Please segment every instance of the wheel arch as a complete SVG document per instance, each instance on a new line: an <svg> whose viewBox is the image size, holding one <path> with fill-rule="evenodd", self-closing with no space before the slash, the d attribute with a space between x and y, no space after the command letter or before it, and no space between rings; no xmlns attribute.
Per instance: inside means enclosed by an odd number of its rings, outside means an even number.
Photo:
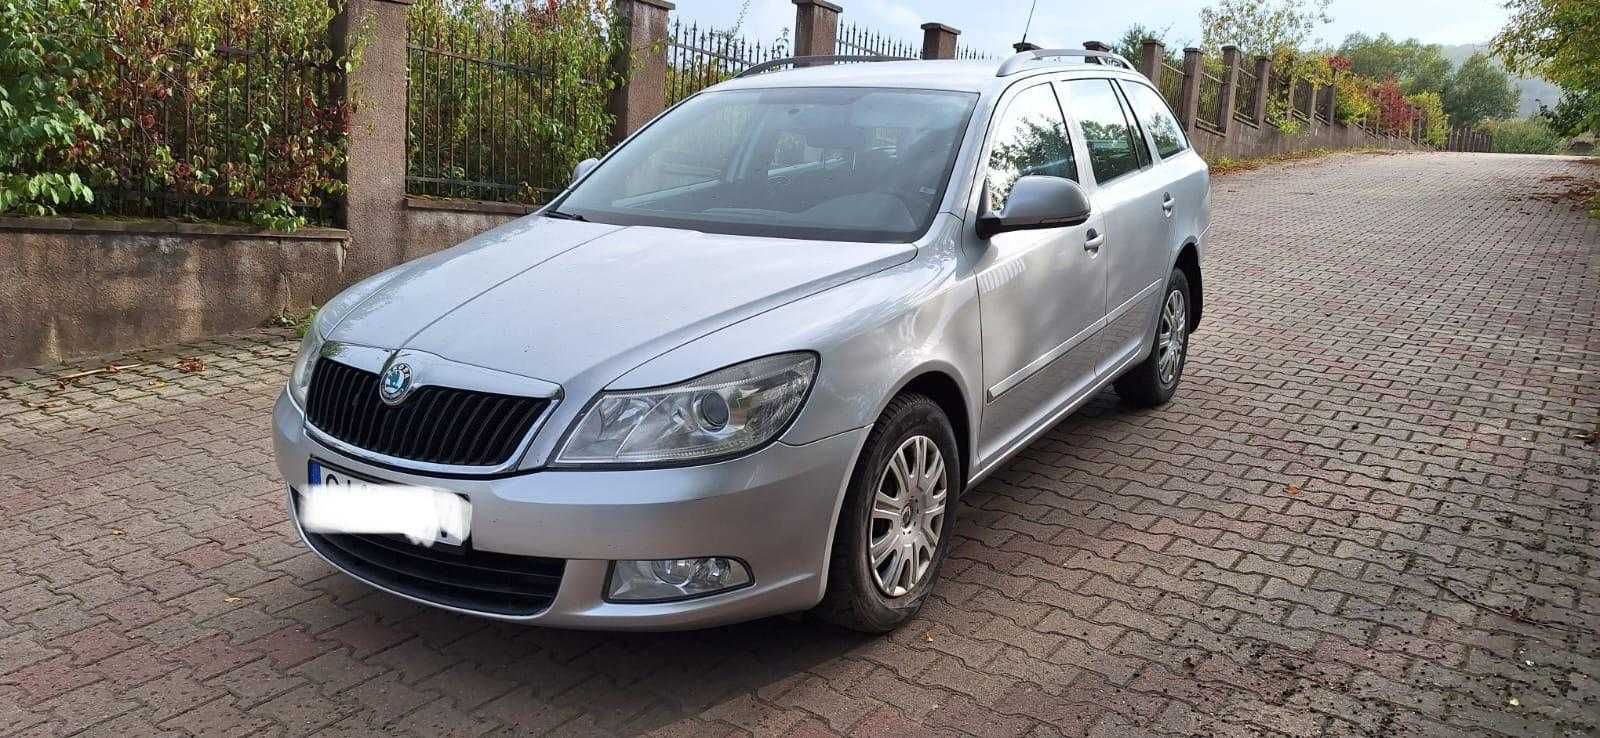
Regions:
<svg viewBox="0 0 1600 738"><path fill-rule="evenodd" d="M1201 321L1204 299L1203 280L1197 243L1192 239L1181 245L1173 267L1183 271L1190 285L1190 302L1193 308L1190 312L1189 329L1191 333L1197 328Z"/></svg>
<svg viewBox="0 0 1600 738"><path fill-rule="evenodd" d="M884 401L885 407L895 397L908 393L918 393L927 396L937 404L949 420L956 438L960 460L960 478L964 485L972 470L975 441L973 436L975 424L964 387L949 370L937 367L924 367L906 378Z"/></svg>

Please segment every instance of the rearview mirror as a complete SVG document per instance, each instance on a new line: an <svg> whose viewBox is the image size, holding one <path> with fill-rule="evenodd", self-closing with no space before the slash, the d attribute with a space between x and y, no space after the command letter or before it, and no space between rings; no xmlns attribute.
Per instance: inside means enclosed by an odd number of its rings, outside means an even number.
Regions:
<svg viewBox="0 0 1600 738"><path fill-rule="evenodd" d="M1090 214L1090 205L1087 195L1077 183L1062 177L1031 175L1020 178L1013 184L1002 213L988 212L978 218L976 227L979 237L987 239L997 234L1009 231L1060 227L1077 225L1086 221Z"/></svg>
<svg viewBox="0 0 1600 738"><path fill-rule="evenodd" d="M595 168L599 163L599 159L595 158L588 158L575 165L572 175L572 182L575 183Z"/></svg>

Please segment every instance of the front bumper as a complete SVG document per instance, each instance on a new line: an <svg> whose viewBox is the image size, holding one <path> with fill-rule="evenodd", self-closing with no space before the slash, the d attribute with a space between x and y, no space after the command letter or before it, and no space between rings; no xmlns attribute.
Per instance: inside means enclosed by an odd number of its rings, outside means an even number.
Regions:
<svg viewBox="0 0 1600 738"><path fill-rule="evenodd" d="M313 457L358 474L395 483L439 488L467 496L472 505L470 546L478 551L566 560L564 572L550 606L536 614L513 616L448 605L418 591L400 591L339 564L307 542L325 560L355 578L408 599L464 613L558 627L655 630L704 627L808 609L821 600L836 517L853 462L869 429L858 429L799 446L775 443L749 456L710 465L667 469L615 471L538 471L495 478L448 479L401 472L370 464L317 442L304 432L304 415L284 393L274 411L274 450L280 472L292 490L306 484L308 463ZM745 561L754 579L753 586L679 602L640 604L609 603L604 598L611 561L687 558L724 555Z"/></svg>

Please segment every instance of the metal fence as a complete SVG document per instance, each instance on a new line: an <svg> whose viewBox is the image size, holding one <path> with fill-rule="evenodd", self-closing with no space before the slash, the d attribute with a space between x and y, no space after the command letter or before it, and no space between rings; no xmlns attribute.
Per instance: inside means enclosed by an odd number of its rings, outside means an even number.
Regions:
<svg viewBox="0 0 1600 738"><path fill-rule="evenodd" d="M1199 98L1196 110L1196 121L1213 129L1220 129L1225 111L1222 110L1222 79L1208 72L1201 71L1199 78Z"/></svg>
<svg viewBox="0 0 1600 738"><path fill-rule="evenodd" d="M1184 76L1184 71L1180 68L1164 62L1160 62L1162 68L1159 76L1158 85L1159 91L1173 110L1181 109L1180 100Z"/></svg>
<svg viewBox="0 0 1600 738"><path fill-rule="evenodd" d="M963 46L958 46L955 53L955 58L959 60L977 61L998 60L997 56L979 51L973 47Z"/></svg>
<svg viewBox="0 0 1600 738"><path fill-rule="evenodd" d="M604 108L606 66L602 63L580 64L579 74L573 79L571 58L561 58L558 44L544 43L517 13L498 15L491 26L411 23L408 32L408 152L406 186L408 194L539 204L563 189L576 159L603 151L606 122L592 119Z"/></svg>
<svg viewBox="0 0 1600 738"><path fill-rule="evenodd" d="M1468 127L1457 127L1449 131L1447 135L1445 150L1460 152L1492 152L1492 138L1489 133Z"/></svg>
<svg viewBox="0 0 1600 738"><path fill-rule="evenodd" d="M841 22L838 26L835 44L835 55L860 55L898 57L911 59L920 58L920 49L917 45L889 37L849 23Z"/></svg>
<svg viewBox="0 0 1600 738"><path fill-rule="evenodd" d="M1300 79L1295 79L1290 82L1292 93L1292 102L1293 114L1305 121L1310 122L1313 110L1313 97L1314 89L1311 81Z"/></svg>
<svg viewBox="0 0 1600 738"><path fill-rule="evenodd" d="M114 127L102 147L101 163L116 181L94 187L95 202L82 210L125 216L231 221L248 220L259 204L284 197L312 225L336 225L339 203L324 195L306 190L302 176L264 171L284 149L329 146L343 137L340 68L331 62L314 62L282 53L279 41L259 26L223 46L202 52L192 49L175 50L164 81L176 81L173 94L135 96L111 104L106 118L129 121L125 127ZM205 90L197 95L191 87Z"/></svg>
<svg viewBox="0 0 1600 738"><path fill-rule="evenodd" d="M1234 107L1232 114L1235 119L1251 125L1255 125L1254 112L1256 108L1257 96L1260 92L1261 86L1255 74L1241 69L1238 71L1235 92Z"/></svg>
<svg viewBox="0 0 1600 738"><path fill-rule="evenodd" d="M730 78L750 67L768 61L790 56L787 39L782 38L770 43L739 37L730 32L691 24L686 26L675 19L671 27L667 47L667 101L669 105L689 96L700 90Z"/></svg>

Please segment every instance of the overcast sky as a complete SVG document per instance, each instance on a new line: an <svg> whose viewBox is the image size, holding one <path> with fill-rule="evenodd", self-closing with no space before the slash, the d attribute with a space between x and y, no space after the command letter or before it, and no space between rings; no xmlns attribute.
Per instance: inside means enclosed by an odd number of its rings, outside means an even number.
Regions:
<svg viewBox="0 0 1600 738"><path fill-rule="evenodd" d="M1334 21L1320 29L1317 36L1334 46L1350 32L1387 33L1400 38L1415 37L1429 43L1451 44L1478 43L1491 39L1507 17L1500 0L1333 0L1329 8ZM843 19L920 45L920 24L927 21L942 22L962 30L961 42L981 47L993 53L1005 52L1020 37L1031 0L833 0L844 8ZM1086 39L1113 41L1133 22L1157 28L1171 27L1171 38L1181 41L1198 41L1198 12L1210 0L1038 0L1029 39L1046 46L1078 46ZM769 39L793 25L794 7L791 0L751 0L744 34ZM744 0L676 0L678 17L724 28L734 23Z"/></svg>

